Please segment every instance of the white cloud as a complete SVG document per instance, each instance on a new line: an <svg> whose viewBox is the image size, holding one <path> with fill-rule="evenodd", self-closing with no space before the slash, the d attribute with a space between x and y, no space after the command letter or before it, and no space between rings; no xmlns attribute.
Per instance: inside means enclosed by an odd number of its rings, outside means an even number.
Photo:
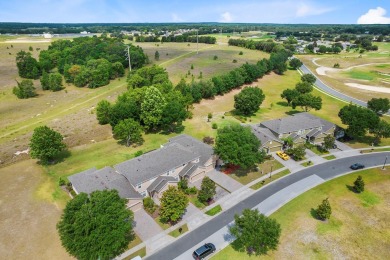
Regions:
<svg viewBox="0 0 390 260"><path fill-rule="evenodd" d="M310 5L306 3L300 3L296 11L296 17L304 17L309 16L318 15L329 12L333 10L332 8L318 7L319 6Z"/></svg>
<svg viewBox="0 0 390 260"><path fill-rule="evenodd" d="M175 13L174 13L170 16L172 17L172 21L175 22L181 22L185 21L181 18Z"/></svg>
<svg viewBox="0 0 390 260"><path fill-rule="evenodd" d="M358 24L390 24L390 17L387 17L385 16L387 12L384 8L380 7L375 8L377 9L369 9L367 13L359 17L357 21Z"/></svg>
<svg viewBox="0 0 390 260"><path fill-rule="evenodd" d="M221 18L220 22L227 23L232 22L233 20L233 18L231 14L229 13L231 12L223 12L225 13L221 14Z"/></svg>

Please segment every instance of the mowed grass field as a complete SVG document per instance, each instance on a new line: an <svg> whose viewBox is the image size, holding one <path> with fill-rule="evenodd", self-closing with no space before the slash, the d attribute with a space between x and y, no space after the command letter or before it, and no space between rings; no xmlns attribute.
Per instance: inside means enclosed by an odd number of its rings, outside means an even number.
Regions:
<svg viewBox="0 0 390 260"><path fill-rule="evenodd" d="M366 52L362 54L355 52L343 52L337 55L330 54L322 55L297 55L297 57L303 61L305 65L309 67L313 73L314 73L325 83L339 91L356 98L367 101L375 97L385 97L390 98L390 94L388 93L375 92L348 86L344 83L355 83L359 84L379 87L390 88L389 74L390 64L390 43L373 43L378 46L380 50L373 52ZM321 66L332 68L334 64L339 63L340 65L340 70L330 71L326 72L327 76L319 75L317 74L315 69L319 67L313 63L313 58L317 64Z"/></svg>
<svg viewBox="0 0 390 260"><path fill-rule="evenodd" d="M370 169L340 177L319 186L299 196L271 215L275 219L281 224L282 232L278 249L264 256L249 256L245 253L236 252L230 245L210 259L216 260L267 259L387 259L390 254L390 212L388 208L390 201L390 170ZM316 220L311 213L325 198L329 198L332 209L332 214L330 220L326 222ZM358 175L362 175L366 185L366 190L361 194L356 194L348 189L347 185L352 185Z"/></svg>

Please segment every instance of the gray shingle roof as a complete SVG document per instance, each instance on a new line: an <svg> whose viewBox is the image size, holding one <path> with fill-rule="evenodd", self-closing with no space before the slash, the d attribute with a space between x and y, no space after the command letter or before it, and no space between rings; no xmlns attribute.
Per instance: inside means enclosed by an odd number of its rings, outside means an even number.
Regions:
<svg viewBox="0 0 390 260"><path fill-rule="evenodd" d="M314 116L307 113L299 113L294 115L279 119L271 120L262 122L260 125L269 129L277 134L282 134L308 129L320 127L324 127L324 123L326 121Z"/></svg>
<svg viewBox="0 0 390 260"><path fill-rule="evenodd" d="M314 129L310 131L306 136L310 138L311 137L315 137L317 136L322 132L316 129Z"/></svg>
<svg viewBox="0 0 390 260"><path fill-rule="evenodd" d="M204 165L210 158L214 153L213 148L209 145L206 144L201 141L194 138L188 135L184 134L171 138L168 143L177 143L190 150L200 155L200 160L199 165Z"/></svg>
<svg viewBox="0 0 390 260"><path fill-rule="evenodd" d="M274 141L282 143L284 143L276 137L274 133L273 133L268 129L264 127L262 127L258 125L250 125L251 127L252 132L260 141L262 146L266 145L269 141Z"/></svg>
<svg viewBox="0 0 390 260"><path fill-rule="evenodd" d="M156 177L168 171L176 168L196 159L200 157L200 154L192 151L176 143L172 143L165 146L161 148L124 162L116 165L114 167L119 173L123 175L135 186L140 183Z"/></svg>
<svg viewBox="0 0 390 260"><path fill-rule="evenodd" d="M187 176L187 177L191 176L192 173L197 169L198 165L199 164L190 163L188 164L179 172L179 176L183 177Z"/></svg>
<svg viewBox="0 0 390 260"><path fill-rule="evenodd" d="M78 192L84 192L88 194L92 193L93 191L100 190L113 189L117 190L120 197L125 198L140 198L142 197L132 186L125 177L115 172L113 168L109 167L107 167L97 170L94 168L68 177L69 180Z"/></svg>
<svg viewBox="0 0 390 260"><path fill-rule="evenodd" d="M178 182L174 177L168 176L159 176L147 189L147 190L149 193L155 191L159 192L168 182Z"/></svg>

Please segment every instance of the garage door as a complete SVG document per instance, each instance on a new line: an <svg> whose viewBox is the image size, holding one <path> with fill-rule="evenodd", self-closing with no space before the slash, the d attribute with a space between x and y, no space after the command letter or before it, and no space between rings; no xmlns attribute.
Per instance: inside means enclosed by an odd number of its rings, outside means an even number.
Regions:
<svg viewBox="0 0 390 260"><path fill-rule="evenodd" d="M190 182L194 182L201 179L205 176L205 171L204 171L202 172L201 172L193 176L191 176Z"/></svg>
<svg viewBox="0 0 390 260"><path fill-rule="evenodd" d="M142 201L138 200L140 201L132 201L132 203L129 208L131 210L134 212L140 210L143 206Z"/></svg>

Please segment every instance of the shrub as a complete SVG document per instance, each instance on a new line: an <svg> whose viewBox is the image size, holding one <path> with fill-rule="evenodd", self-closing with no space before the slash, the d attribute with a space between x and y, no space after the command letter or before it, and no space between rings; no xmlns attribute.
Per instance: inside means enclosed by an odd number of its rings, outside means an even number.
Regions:
<svg viewBox="0 0 390 260"><path fill-rule="evenodd" d="M198 191L196 187L191 187L187 188L184 192L186 192L184 193L188 195L192 194L196 194Z"/></svg>
<svg viewBox="0 0 390 260"><path fill-rule="evenodd" d="M329 219L331 214L332 213L330 204L328 200L328 198L327 198L323 200L323 201L318 207L316 211L316 213L319 219L324 220Z"/></svg>
<svg viewBox="0 0 390 260"><path fill-rule="evenodd" d="M182 179L178 182L178 188L184 191L188 188L188 183L187 179L184 178Z"/></svg>
<svg viewBox="0 0 390 260"><path fill-rule="evenodd" d="M142 155L144 153L142 152L144 151L140 150L138 151L133 155L136 157L138 157Z"/></svg>
<svg viewBox="0 0 390 260"><path fill-rule="evenodd" d="M191 65L191 70L195 69L194 68L194 65L192 63Z"/></svg>
<svg viewBox="0 0 390 260"><path fill-rule="evenodd" d="M217 123L212 123L212 129L217 129L218 127Z"/></svg>
<svg viewBox="0 0 390 260"><path fill-rule="evenodd" d="M353 188L356 193L360 193L364 191L364 188L365 184L362 178L363 177L359 175L357 179L355 180Z"/></svg>
<svg viewBox="0 0 390 260"><path fill-rule="evenodd" d="M58 182L58 185L61 186L65 185L66 183L64 179L60 178Z"/></svg>
<svg viewBox="0 0 390 260"><path fill-rule="evenodd" d="M203 142L210 145L214 144L214 138L209 136L207 136L203 138Z"/></svg>
<svg viewBox="0 0 390 260"><path fill-rule="evenodd" d="M237 60L235 59L231 62L236 63L237 63Z"/></svg>
<svg viewBox="0 0 390 260"><path fill-rule="evenodd" d="M339 63L335 63L333 67L336 68L340 68L340 64Z"/></svg>
<svg viewBox="0 0 390 260"><path fill-rule="evenodd" d="M218 56L216 55L214 55L213 60L217 60L218 58Z"/></svg>
<svg viewBox="0 0 390 260"><path fill-rule="evenodd" d="M239 55L243 55L243 52L241 51L240 50Z"/></svg>
<svg viewBox="0 0 390 260"><path fill-rule="evenodd" d="M212 120L212 113L208 113L208 120L209 122L211 118Z"/></svg>
<svg viewBox="0 0 390 260"><path fill-rule="evenodd" d="M152 198L148 197L147 197L143 199L143 203L145 210L151 214L153 214L157 207Z"/></svg>

